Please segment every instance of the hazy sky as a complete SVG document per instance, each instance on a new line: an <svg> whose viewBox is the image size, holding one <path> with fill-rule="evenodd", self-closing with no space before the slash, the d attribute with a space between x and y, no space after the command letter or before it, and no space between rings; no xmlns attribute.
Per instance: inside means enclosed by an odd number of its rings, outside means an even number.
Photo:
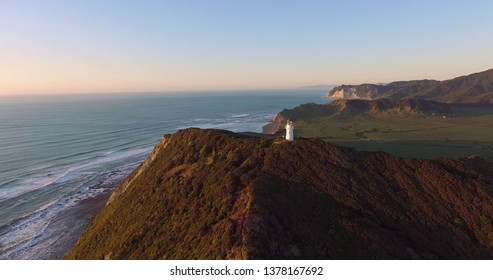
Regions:
<svg viewBox="0 0 493 280"><path fill-rule="evenodd" d="M416 0L412 1L339 1L199 0L148 1L102 0L0 0L0 94L98 92L164 91L187 90L287 88L307 85L376 82L429 78L444 79L493 68L493 1Z"/></svg>

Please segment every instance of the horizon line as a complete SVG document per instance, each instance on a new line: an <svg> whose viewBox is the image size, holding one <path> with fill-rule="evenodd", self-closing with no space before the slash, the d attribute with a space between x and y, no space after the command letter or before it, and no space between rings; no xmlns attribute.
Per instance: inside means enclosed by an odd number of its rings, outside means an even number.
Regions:
<svg viewBox="0 0 493 280"><path fill-rule="evenodd" d="M35 92L17 93L0 93L0 97L13 97L22 96L26 97L31 96L48 96L71 95L83 95L114 94L130 95L133 94L169 94L192 93L202 93L217 92L221 93L230 92L243 92L266 91L300 90L321 90L325 88L316 88L321 86L334 87L337 85L316 85L314 86L310 86L278 88L262 88L230 89L201 89L179 90L148 90L138 91L140 90L132 91L95 91L53 92L41 92L33 93Z"/></svg>

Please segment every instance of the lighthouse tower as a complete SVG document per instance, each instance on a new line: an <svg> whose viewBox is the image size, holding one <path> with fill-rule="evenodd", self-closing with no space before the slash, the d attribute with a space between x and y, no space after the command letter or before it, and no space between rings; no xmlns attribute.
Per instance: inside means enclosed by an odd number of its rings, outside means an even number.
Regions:
<svg viewBox="0 0 493 280"><path fill-rule="evenodd" d="M294 126L292 121L288 120L287 119L287 123L285 127L286 131L286 134L285 139L289 141L293 141L294 139Z"/></svg>

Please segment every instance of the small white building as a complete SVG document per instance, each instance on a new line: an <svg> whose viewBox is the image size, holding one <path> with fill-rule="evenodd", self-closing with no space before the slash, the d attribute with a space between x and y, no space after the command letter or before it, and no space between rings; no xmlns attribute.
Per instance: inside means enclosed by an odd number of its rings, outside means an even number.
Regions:
<svg viewBox="0 0 493 280"><path fill-rule="evenodd" d="M288 120L287 119L287 123L285 127L286 131L286 134L285 139L289 141L293 141L294 139L294 126L292 121Z"/></svg>

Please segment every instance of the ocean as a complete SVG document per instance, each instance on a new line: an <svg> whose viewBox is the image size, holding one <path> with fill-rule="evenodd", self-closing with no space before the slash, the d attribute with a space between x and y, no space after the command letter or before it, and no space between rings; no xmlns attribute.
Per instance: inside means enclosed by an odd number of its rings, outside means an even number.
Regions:
<svg viewBox="0 0 493 280"><path fill-rule="evenodd" d="M94 214L86 202L99 197L107 198L116 185L147 157L163 135L190 127L224 129L237 132L261 132L263 126L270 122L279 111L309 102L326 103L325 90L302 89L296 90L215 92L144 94L59 95L22 97L0 97L0 259L60 259L73 245Z"/></svg>

